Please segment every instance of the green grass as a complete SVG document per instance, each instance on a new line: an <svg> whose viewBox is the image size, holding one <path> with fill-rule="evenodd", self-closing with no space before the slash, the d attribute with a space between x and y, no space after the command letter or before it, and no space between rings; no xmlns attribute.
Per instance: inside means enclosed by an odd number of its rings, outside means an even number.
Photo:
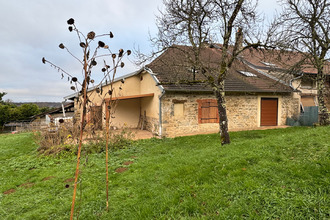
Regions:
<svg viewBox="0 0 330 220"><path fill-rule="evenodd" d="M105 212L105 154L90 154L86 163L86 156L82 157L80 180L77 195L76 212L80 219L326 219L330 218L329 180L330 164L329 150L330 140L330 127L304 128L294 128L258 131L235 132L231 133L232 144L223 147L219 146L218 134L183 137L171 139L153 139L134 142L132 147L110 153L110 212ZM55 158L37 156L36 145L33 140L33 134L0 135L0 219L68 219L73 191L72 182L65 181L74 177L75 165L75 157L70 155ZM119 166L128 168L124 173L114 172ZM134 161L129 165L121 165L126 161ZM12 193L7 193L12 188Z"/></svg>

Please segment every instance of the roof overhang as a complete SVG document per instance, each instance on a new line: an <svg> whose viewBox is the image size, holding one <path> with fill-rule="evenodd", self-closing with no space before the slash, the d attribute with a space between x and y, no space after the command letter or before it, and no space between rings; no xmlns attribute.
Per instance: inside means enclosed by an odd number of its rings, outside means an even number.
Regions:
<svg viewBox="0 0 330 220"><path fill-rule="evenodd" d="M114 97L106 99L106 101L112 100L110 101L122 100L135 99L147 97L153 97L154 95L154 93L147 93L149 94L144 94L134 95L128 96Z"/></svg>

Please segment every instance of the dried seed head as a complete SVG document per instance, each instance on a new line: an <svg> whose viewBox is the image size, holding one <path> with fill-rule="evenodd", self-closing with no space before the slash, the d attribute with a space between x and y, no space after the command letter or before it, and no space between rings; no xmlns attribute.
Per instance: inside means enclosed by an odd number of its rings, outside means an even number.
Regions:
<svg viewBox="0 0 330 220"><path fill-rule="evenodd" d="M91 63L92 66L96 66L97 64L98 63L94 60L92 60Z"/></svg>
<svg viewBox="0 0 330 220"><path fill-rule="evenodd" d="M110 30L110 38L113 38L114 36L112 32Z"/></svg>
<svg viewBox="0 0 330 220"><path fill-rule="evenodd" d="M121 57L122 57L122 56L124 52L124 51L125 50L121 49L120 48L118 56Z"/></svg>
<svg viewBox="0 0 330 220"><path fill-rule="evenodd" d="M112 95L113 91L112 93L112 90L110 90L108 91L109 95Z"/></svg>
<svg viewBox="0 0 330 220"><path fill-rule="evenodd" d="M73 77L72 80L73 82L77 82L77 78L75 77Z"/></svg>
<svg viewBox="0 0 330 220"><path fill-rule="evenodd" d="M89 82L94 83L95 81L93 79Z"/></svg>
<svg viewBox="0 0 330 220"><path fill-rule="evenodd" d="M99 41L98 44L98 46L103 48L105 45L105 43L101 41Z"/></svg>
<svg viewBox="0 0 330 220"><path fill-rule="evenodd" d="M127 55L129 56L131 54L131 50L127 50Z"/></svg>
<svg viewBox="0 0 330 220"><path fill-rule="evenodd" d="M83 49L84 48L86 47L86 44L83 42L81 42L80 45Z"/></svg>
<svg viewBox="0 0 330 220"><path fill-rule="evenodd" d="M123 63L125 62L121 62L120 66L122 67L120 68L123 68L125 64Z"/></svg>
<svg viewBox="0 0 330 220"><path fill-rule="evenodd" d="M110 69L110 65L106 65L106 68L109 69Z"/></svg>
<svg viewBox="0 0 330 220"><path fill-rule="evenodd" d="M95 37L95 32L92 31L88 33L87 38L93 40Z"/></svg>
<svg viewBox="0 0 330 220"><path fill-rule="evenodd" d="M100 89L98 88L96 88L96 93L100 93Z"/></svg>
<svg viewBox="0 0 330 220"><path fill-rule="evenodd" d="M116 54L112 54L112 58L115 59L116 58Z"/></svg>
<svg viewBox="0 0 330 220"><path fill-rule="evenodd" d="M68 29L71 33L73 31L73 27L71 26L69 26Z"/></svg>
<svg viewBox="0 0 330 220"><path fill-rule="evenodd" d="M75 86L71 86L71 90L75 90Z"/></svg>
<svg viewBox="0 0 330 220"><path fill-rule="evenodd" d="M64 119L59 119L59 123L64 123Z"/></svg>
<svg viewBox="0 0 330 220"><path fill-rule="evenodd" d="M124 83L126 81L123 79L121 79L121 83Z"/></svg>
<svg viewBox="0 0 330 220"><path fill-rule="evenodd" d="M46 63L46 59L43 57L42 59L42 63L45 64Z"/></svg>
<svg viewBox="0 0 330 220"><path fill-rule="evenodd" d="M66 48L65 47L62 43L58 45L60 46L59 47L62 49Z"/></svg>
<svg viewBox="0 0 330 220"><path fill-rule="evenodd" d="M69 25L73 25L74 23L74 19L73 18L69 18L71 19L67 20L67 22Z"/></svg>
<svg viewBox="0 0 330 220"><path fill-rule="evenodd" d="M107 45L105 45L104 48L107 49L110 47Z"/></svg>
<svg viewBox="0 0 330 220"><path fill-rule="evenodd" d="M102 68L102 72L106 72L106 68Z"/></svg>

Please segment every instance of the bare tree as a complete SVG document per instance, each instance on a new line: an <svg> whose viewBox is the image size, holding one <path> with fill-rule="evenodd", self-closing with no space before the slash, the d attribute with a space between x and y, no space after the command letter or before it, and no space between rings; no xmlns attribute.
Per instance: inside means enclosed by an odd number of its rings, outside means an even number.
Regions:
<svg viewBox="0 0 330 220"><path fill-rule="evenodd" d="M309 65L313 66L317 71L316 81L317 85L317 93L320 116L320 125L330 125L330 115L326 105L327 88L325 84L327 75L329 70L330 33L330 0L281 0L284 7L283 13L273 22L273 30L277 29L274 35L277 46L279 46L287 50L292 50L298 52L304 61L301 65L302 69Z"/></svg>
<svg viewBox="0 0 330 220"><path fill-rule="evenodd" d="M213 92L216 97L218 105L219 122L221 142L222 145L231 143L228 131L228 121L226 109L224 82L233 63L237 58L241 52L251 47L256 48L262 44L259 41L255 43L251 43L254 38L251 34L257 30L253 28L257 21L257 15L256 10L257 2L250 0L164 0L165 10L161 15L157 17L158 35L152 40L154 44L158 45L158 50L162 51L167 48L171 47L175 47L175 44L182 44L191 46L192 52L186 54L186 59L190 62L192 66L198 68L205 78L205 82L213 88ZM211 68L209 64L201 59L201 54L206 41L215 41L221 44L221 58L217 63L217 68ZM243 41L243 33L245 39Z"/></svg>

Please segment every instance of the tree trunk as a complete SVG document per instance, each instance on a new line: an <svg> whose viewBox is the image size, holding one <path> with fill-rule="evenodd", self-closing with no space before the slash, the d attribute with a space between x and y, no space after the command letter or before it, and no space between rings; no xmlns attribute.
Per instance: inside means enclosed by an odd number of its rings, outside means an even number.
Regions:
<svg viewBox="0 0 330 220"><path fill-rule="evenodd" d="M221 145L229 144L230 142L230 137L228 131L228 120L226 110L225 97L224 92L224 88L220 89L215 90L215 94L217 99L218 107L219 120L220 136Z"/></svg>
<svg viewBox="0 0 330 220"><path fill-rule="evenodd" d="M320 125L329 125L330 123L330 116L328 110L326 106L325 99L325 92L326 94L325 87L325 76L323 72L323 70L318 70L317 81L317 91L319 110L319 116L320 114L319 121Z"/></svg>

